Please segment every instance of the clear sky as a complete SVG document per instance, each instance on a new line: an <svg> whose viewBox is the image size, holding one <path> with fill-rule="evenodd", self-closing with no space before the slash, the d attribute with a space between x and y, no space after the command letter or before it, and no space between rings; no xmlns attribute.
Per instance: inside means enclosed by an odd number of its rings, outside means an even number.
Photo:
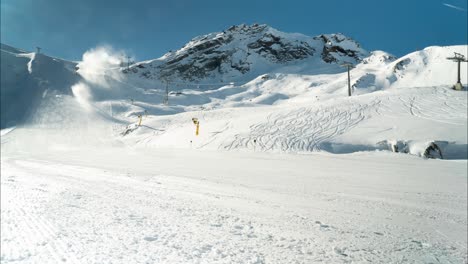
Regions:
<svg viewBox="0 0 468 264"><path fill-rule="evenodd" d="M156 58L168 51L178 49L195 36L223 30L232 25L244 23L248 24L263 23L285 32L297 32L312 36L324 33L342 33L355 39L367 50L383 50L399 56L433 45L444 45L467 44L467 0L280 0L119 0L1 0L1 43L28 50L34 50L36 46L42 47L44 52L50 55L71 60L79 60L85 51L98 45L106 44L125 51L141 60Z"/></svg>

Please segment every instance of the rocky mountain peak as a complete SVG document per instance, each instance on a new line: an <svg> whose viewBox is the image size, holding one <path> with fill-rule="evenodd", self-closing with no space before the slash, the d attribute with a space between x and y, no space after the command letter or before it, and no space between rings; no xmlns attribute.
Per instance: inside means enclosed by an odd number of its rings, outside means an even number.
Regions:
<svg viewBox="0 0 468 264"><path fill-rule="evenodd" d="M303 62L309 60L320 61L324 63L357 62L362 60L368 54L358 43L342 34L333 34L310 37L295 33L284 33L264 24L256 24L248 25L242 24L232 26L223 31L195 37L179 50L169 52L159 59L148 62L137 64L128 71L133 74L138 74L144 78L168 80L173 79L180 79L193 82L208 79L222 80L222 76L228 76L232 79L253 72L263 74L257 69L273 69Z"/></svg>

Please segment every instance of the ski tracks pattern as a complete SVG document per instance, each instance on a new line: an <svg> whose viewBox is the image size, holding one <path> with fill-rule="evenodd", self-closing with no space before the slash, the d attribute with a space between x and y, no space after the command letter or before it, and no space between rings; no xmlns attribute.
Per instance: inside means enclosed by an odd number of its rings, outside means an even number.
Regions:
<svg viewBox="0 0 468 264"><path fill-rule="evenodd" d="M461 126L466 125L467 112L459 109L467 109L467 98L461 94L467 92L456 92L449 89L435 88L423 88L427 93L419 91L405 91L389 95L384 94L372 95L362 98L354 97L348 102L341 104L336 103L313 105L309 107L298 107L288 111L284 109L268 115L264 122L251 125L248 132L235 134L233 139L221 145L220 148L228 150L237 149L247 149L263 151L301 152L322 151L325 143L331 143L339 136L346 133L364 121L371 118L388 117L396 119L407 117L432 121L440 123Z"/></svg>
<svg viewBox="0 0 468 264"><path fill-rule="evenodd" d="M291 111L271 114L267 117L267 121L263 123L251 126L249 135L238 134L232 142L223 147L227 150L241 148L257 149L264 151L320 151L323 143L329 142L334 138L350 130L367 118L374 114L379 115L379 110L380 100L376 99L367 104L355 103L350 106L342 107L337 106L321 107L302 107Z"/></svg>
<svg viewBox="0 0 468 264"><path fill-rule="evenodd" d="M435 89L430 89L426 95L422 95L418 93L388 97L386 100L385 108L387 113L391 115L394 114L408 113L414 117L438 122L447 124L463 126L466 122L467 115L466 111L460 111L460 109L467 109L467 100L461 96L454 96L454 92L446 89ZM401 104L401 107L394 107L395 104ZM400 109L400 112L395 110Z"/></svg>

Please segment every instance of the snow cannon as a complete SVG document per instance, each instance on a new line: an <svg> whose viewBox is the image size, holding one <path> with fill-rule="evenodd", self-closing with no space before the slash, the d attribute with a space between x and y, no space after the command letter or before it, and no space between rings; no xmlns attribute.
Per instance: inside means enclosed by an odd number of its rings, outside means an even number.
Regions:
<svg viewBox="0 0 468 264"><path fill-rule="evenodd" d="M192 121L196 127L196 130L195 135L198 136L199 134L199 122L198 118L192 118Z"/></svg>
<svg viewBox="0 0 468 264"><path fill-rule="evenodd" d="M138 126L141 126L142 119L143 115L141 114L138 115L139 121Z"/></svg>

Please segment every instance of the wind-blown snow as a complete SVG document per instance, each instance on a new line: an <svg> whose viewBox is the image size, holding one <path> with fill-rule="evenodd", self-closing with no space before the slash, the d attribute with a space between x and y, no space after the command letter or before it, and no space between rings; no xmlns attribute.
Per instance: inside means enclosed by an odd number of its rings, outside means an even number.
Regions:
<svg viewBox="0 0 468 264"><path fill-rule="evenodd" d="M71 88L74 96L78 102L85 110L90 111L91 111L92 107L91 103L92 97L90 89L87 85L81 82L72 86Z"/></svg>
<svg viewBox="0 0 468 264"><path fill-rule="evenodd" d="M86 81L104 88L111 88L111 85L108 80L110 78L115 79L120 81L124 78L122 74L119 70L121 63L125 61L126 54L122 51L114 51L111 47L107 46L101 46L87 51L83 55L82 61L78 63L77 68L78 68L77 73L81 75Z"/></svg>

